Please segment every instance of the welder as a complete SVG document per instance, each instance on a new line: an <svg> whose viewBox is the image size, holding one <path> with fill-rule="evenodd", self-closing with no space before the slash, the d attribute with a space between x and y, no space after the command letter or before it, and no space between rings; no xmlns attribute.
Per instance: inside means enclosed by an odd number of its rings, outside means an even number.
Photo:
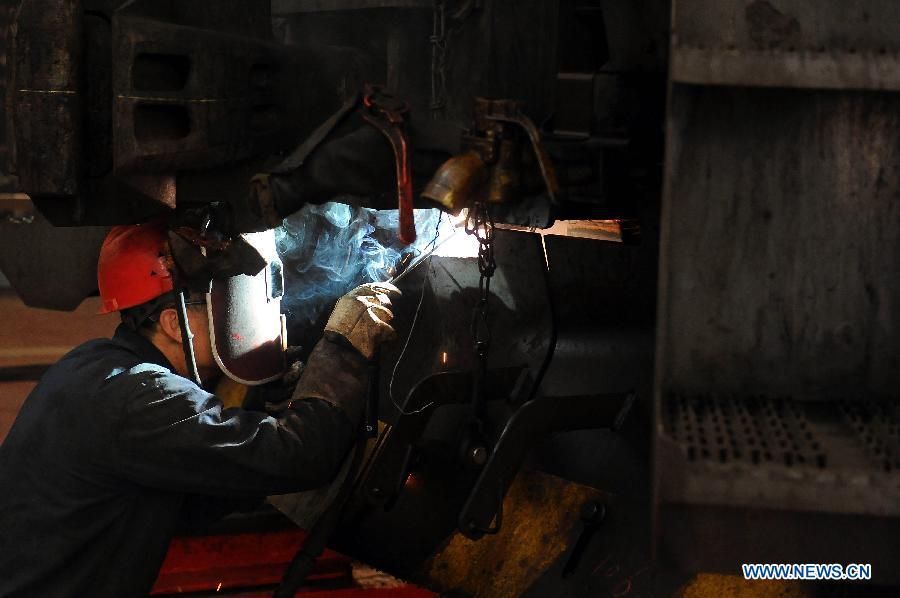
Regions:
<svg viewBox="0 0 900 598"><path fill-rule="evenodd" d="M207 292L184 292L178 302L178 266L172 261L170 233L162 223L113 227L102 247L98 267L99 289L105 311L119 311L122 321L112 339L92 340L74 349L48 370L25 402L0 452L0 596L146 596L155 580L184 505L204 497L256 497L312 489L327 484L337 474L355 440L364 405L368 364L379 344L393 336L389 296L399 292L389 285L366 285L338 300L322 338L314 348L286 406L278 415L230 407L209 391L221 372L241 371L241 377L267 381L279 373L257 355L244 364L226 342L260 336L259 322L236 322L234 309L221 310L215 285L228 289L228 280L216 282ZM228 296L222 305L242 306L237 312L272 311L273 293L261 297ZM280 345L284 327L261 335ZM193 333L190 352L185 350L186 327ZM240 284L230 286L232 293L256 287ZM252 276L240 275L233 280L252 280Z"/></svg>

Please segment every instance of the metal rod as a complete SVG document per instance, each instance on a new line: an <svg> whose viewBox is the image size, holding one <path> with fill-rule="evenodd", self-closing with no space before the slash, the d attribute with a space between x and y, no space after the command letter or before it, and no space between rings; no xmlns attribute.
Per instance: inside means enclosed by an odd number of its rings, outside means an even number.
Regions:
<svg viewBox="0 0 900 598"><path fill-rule="evenodd" d="M179 270L177 264L172 268L173 288L173 292L176 304L175 307L177 314L181 331L183 351L185 356L186 366L191 379L199 386L203 385L199 374L196 363L196 357L193 344L194 335L191 331L187 311L186 293L188 292L186 286L182 284L182 274ZM170 243L169 251L171 255L175 255Z"/></svg>
<svg viewBox="0 0 900 598"><path fill-rule="evenodd" d="M369 365L368 372L368 385L367 399L365 411L364 430L364 435L368 438L376 438L378 434L380 387L380 368L381 354L380 347L376 347L372 361Z"/></svg>
<svg viewBox="0 0 900 598"><path fill-rule="evenodd" d="M409 273L415 269L443 245L457 234L461 227L459 224L453 228L452 232L430 249L416 258L411 264L400 273L389 279L387 282L395 284L404 278Z"/></svg>
<svg viewBox="0 0 900 598"><path fill-rule="evenodd" d="M196 363L196 358L192 340L194 336L190 329L185 297L185 289L178 289L175 294L176 302L176 309L182 334L182 342L187 368L192 380L199 386L203 384L199 374Z"/></svg>

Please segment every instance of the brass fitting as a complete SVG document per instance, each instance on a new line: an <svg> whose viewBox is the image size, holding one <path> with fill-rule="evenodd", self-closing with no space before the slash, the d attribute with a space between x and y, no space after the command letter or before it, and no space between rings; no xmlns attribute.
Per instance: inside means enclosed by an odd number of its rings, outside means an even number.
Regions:
<svg viewBox="0 0 900 598"><path fill-rule="evenodd" d="M474 199L473 195L482 189L488 178L488 167L478 154L473 151L469 151L451 158L440 167L420 195L444 206L451 213L456 215Z"/></svg>

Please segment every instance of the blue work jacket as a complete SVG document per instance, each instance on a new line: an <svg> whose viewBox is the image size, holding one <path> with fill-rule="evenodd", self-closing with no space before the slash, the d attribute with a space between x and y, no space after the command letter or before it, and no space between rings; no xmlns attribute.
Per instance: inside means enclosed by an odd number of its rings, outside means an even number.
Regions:
<svg viewBox="0 0 900 598"><path fill-rule="evenodd" d="M155 581L186 496L252 497L300 491L324 485L335 475L353 442L365 391L365 362L357 352L332 340L322 339L311 355L299 386L312 389L312 398L302 398L277 417L238 408L224 408L221 400L175 372L161 352L142 335L120 325L113 339L92 340L74 349L48 370L25 402L0 451L0 598L27 596L125 597L146 595Z"/></svg>

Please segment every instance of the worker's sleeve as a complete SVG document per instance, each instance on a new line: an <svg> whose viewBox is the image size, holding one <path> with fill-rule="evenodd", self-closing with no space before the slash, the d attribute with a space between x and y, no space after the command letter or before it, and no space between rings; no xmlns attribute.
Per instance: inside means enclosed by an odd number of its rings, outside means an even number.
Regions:
<svg viewBox="0 0 900 598"><path fill-rule="evenodd" d="M313 351L290 408L277 417L238 408L224 408L221 400L186 379L154 366L141 366L142 370L124 373L130 382L116 434L116 453L113 457L116 472L137 484L170 491L228 496L258 496L307 490L326 484L335 476L355 438L365 386L366 362L357 352L324 338ZM311 388L308 398L304 398L304 386Z"/></svg>

